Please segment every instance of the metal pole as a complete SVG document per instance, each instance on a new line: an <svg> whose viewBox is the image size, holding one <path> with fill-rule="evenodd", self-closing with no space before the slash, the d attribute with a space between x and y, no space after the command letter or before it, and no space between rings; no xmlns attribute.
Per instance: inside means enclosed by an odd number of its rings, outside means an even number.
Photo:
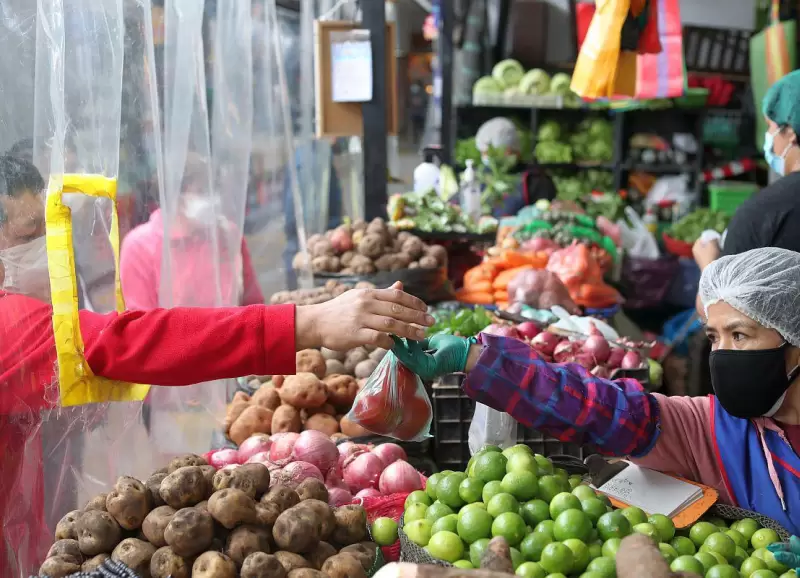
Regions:
<svg viewBox="0 0 800 578"><path fill-rule="evenodd" d="M439 32L437 41L438 51L437 63L441 76L441 109L440 142L442 153L442 161L447 164L452 164L453 148L453 43L454 9L454 0L439 0L440 6L439 11Z"/></svg>

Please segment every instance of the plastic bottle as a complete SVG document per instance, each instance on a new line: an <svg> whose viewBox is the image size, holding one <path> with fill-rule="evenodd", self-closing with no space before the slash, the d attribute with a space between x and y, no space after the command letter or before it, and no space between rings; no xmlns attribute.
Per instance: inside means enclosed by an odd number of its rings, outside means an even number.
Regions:
<svg viewBox="0 0 800 578"><path fill-rule="evenodd" d="M480 186L477 181L473 160L466 160L467 166L462 178L462 184L460 192L460 204L463 212L470 217L476 222L480 219L482 213L481 208L481 195Z"/></svg>
<svg viewBox="0 0 800 578"><path fill-rule="evenodd" d="M432 189L438 191L440 171L439 167L434 161L436 155L431 151L425 150L423 160L415 169L413 177L414 183L414 192L419 193L425 193Z"/></svg>
<svg viewBox="0 0 800 578"><path fill-rule="evenodd" d="M656 235L658 228L658 220L653 210L649 208L643 218L643 221L647 229L651 234Z"/></svg>

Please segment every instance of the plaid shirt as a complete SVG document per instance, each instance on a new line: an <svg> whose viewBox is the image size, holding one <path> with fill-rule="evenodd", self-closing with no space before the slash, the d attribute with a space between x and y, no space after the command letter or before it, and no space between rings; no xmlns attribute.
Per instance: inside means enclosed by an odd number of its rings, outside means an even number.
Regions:
<svg viewBox="0 0 800 578"><path fill-rule="evenodd" d="M579 364L558 364L545 362L535 350L520 340L481 333L479 340L483 348L477 363L464 381L463 389L470 398L499 411L506 412L522 425L545 433L563 442L592 445L601 453L612 456L643 456L654 447L660 433L658 401L634 379L607 380L595 377Z"/></svg>

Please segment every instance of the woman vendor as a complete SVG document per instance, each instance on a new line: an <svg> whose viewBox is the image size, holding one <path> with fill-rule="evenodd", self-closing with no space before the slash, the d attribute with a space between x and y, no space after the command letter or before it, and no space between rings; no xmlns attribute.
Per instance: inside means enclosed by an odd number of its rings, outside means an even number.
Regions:
<svg viewBox="0 0 800 578"><path fill-rule="evenodd" d="M320 347L345 350L365 343L387 348L393 345L388 332L412 338L424 336L420 327L433 324L423 302L403 292L399 285L388 289L350 290L328 303L306 306L282 305L227 308L179 308L104 314L81 310L79 315L85 359L95 375L115 380L176 386L247 375L293 374L295 370L295 350ZM35 559L41 546L47 543L43 508L44 482L35 455L40 455L42 414L57 405L57 360L52 324L42 194L44 183L36 168L27 161L7 156L0 158L0 357L0 443L3 449L0 470L0 576L18 576L28 569L18 567L18 560Z"/></svg>
<svg viewBox="0 0 800 578"><path fill-rule="evenodd" d="M482 333L477 339L435 335L428 344L398 341L393 351L404 364L425 379L453 372L467 372L463 387L469 398L508 414L525 426L538 430L566 442L591 445L610 456L630 456L638 465L675 474L718 489L721 501L760 513L777 521L790 532L800 534L800 420L800 316L796 307L800 299L800 254L783 249L765 248L717 259L704 270L699 285L711 347L710 366L715 395L704 397L670 397L648 392L634 379L607 380L595 377L578 364L547 364L526 342Z"/></svg>

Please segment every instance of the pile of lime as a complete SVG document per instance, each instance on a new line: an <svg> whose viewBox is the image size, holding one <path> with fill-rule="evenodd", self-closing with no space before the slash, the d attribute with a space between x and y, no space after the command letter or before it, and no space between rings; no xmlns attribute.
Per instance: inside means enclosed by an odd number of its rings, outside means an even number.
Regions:
<svg viewBox="0 0 800 578"><path fill-rule="evenodd" d="M761 527L755 519L743 519L728 525L719 518L707 518L677 532L671 518L658 514L649 516L639 508L614 509L606 497L583 484L580 476L570 476L542 455L534 454L528 446L521 444L503 450L489 445L471 458L466 472L444 471L430 476L425 489L411 493L406 500L402 529L410 540L424 549L433 557L465 569L477 568L491 538L501 535L509 542L516 574L524 578L612 578L616 576L615 556L622 538L632 533L646 534L655 541L673 571L695 573L706 578L789 578L794 572L776 561L766 547L781 540L775 531Z"/></svg>

